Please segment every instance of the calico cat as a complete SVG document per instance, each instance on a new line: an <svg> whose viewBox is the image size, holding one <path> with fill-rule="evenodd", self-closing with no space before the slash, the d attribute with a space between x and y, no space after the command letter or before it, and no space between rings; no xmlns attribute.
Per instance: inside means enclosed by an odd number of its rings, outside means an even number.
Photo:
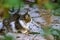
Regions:
<svg viewBox="0 0 60 40"><path fill-rule="evenodd" d="M27 24L27 23L31 21L30 15L27 13L23 14L25 15L20 16L19 20L17 17L18 20L15 21L15 27L18 31L19 32L24 33L28 33L29 32L29 28Z"/></svg>
<svg viewBox="0 0 60 40"><path fill-rule="evenodd" d="M3 29L5 27L7 32L12 32L12 29L10 23L11 22L9 18L5 19L3 21Z"/></svg>
<svg viewBox="0 0 60 40"><path fill-rule="evenodd" d="M4 18L7 18L8 12L8 8L4 8L3 6L0 6L0 20L2 23L2 27L0 31L0 33L2 33L6 30L5 29L3 26L5 25L6 27L5 23L6 25L6 19Z"/></svg>
<svg viewBox="0 0 60 40"><path fill-rule="evenodd" d="M10 23L11 23L16 20L16 18L19 18L19 15L17 15L19 13L20 9L17 10L11 17L11 14L10 14L10 17L6 18L3 20L3 28L6 28L7 32L13 32L13 28L12 25L15 25ZM10 12L13 12L14 10L9 10ZM11 8L14 9L14 8ZM17 15L17 16L16 15Z"/></svg>
<svg viewBox="0 0 60 40"><path fill-rule="evenodd" d="M8 32L12 32L13 31L13 32L20 32L20 33L29 33L29 27L28 26L29 26L29 23L31 21L30 15L28 14L28 12L26 14L23 15L19 15L18 13L16 13L12 16L13 17L13 21L11 21L11 18L5 19L3 20L3 24L4 26L3 27L6 27L7 30ZM14 22L13 21L14 21Z"/></svg>

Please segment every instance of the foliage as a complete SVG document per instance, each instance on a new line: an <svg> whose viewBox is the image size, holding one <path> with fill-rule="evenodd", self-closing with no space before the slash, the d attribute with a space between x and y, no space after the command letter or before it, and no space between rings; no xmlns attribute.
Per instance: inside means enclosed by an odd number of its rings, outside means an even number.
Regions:
<svg viewBox="0 0 60 40"><path fill-rule="evenodd" d="M12 36L4 36L4 40L13 40Z"/></svg>
<svg viewBox="0 0 60 40"><path fill-rule="evenodd" d="M58 0L56 1L57 3L52 2L51 0L37 0L37 3L40 8L40 6L44 7L45 9L50 9L51 10L51 9L54 9L54 10L58 8L60 8L60 0ZM54 1L55 1L55 0Z"/></svg>
<svg viewBox="0 0 60 40"><path fill-rule="evenodd" d="M52 11L52 14L56 16L60 16L60 8L57 9Z"/></svg>
<svg viewBox="0 0 60 40"><path fill-rule="evenodd" d="M44 6L46 9L54 9L58 6L50 2L47 3L45 3Z"/></svg>
<svg viewBox="0 0 60 40"><path fill-rule="evenodd" d="M0 6L0 17L4 19L4 18L8 18L10 15L8 12L8 8L4 8L3 6Z"/></svg>
<svg viewBox="0 0 60 40"><path fill-rule="evenodd" d="M10 14L9 13L5 13L3 17L4 18L9 18L10 16Z"/></svg>
<svg viewBox="0 0 60 40"><path fill-rule="evenodd" d="M1 37L0 39L5 40L15 40L15 39L12 35L8 35L4 34L2 39Z"/></svg>
<svg viewBox="0 0 60 40"><path fill-rule="evenodd" d="M20 8L23 4L23 0L0 0L0 4L5 7L11 8L12 7L19 7L20 5Z"/></svg>
<svg viewBox="0 0 60 40"><path fill-rule="evenodd" d="M9 9L13 7L16 8L21 8L22 7L24 3L23 0L0 0L0 8L4 9L3 10L3 14L2 12L3 16L3 18L7 18L11 16L10 15L8 11L9 11ZM8 10L6 10L7 8ZM0 14L0 16L1 16L1 15Z"/></svg>
<svg viewBox="0 0 60 40"><path fill-rule="evenodd" d="M43 29L44 31L44 35L43 33L44 36L53 35L56 40L60 40L60 30L54 29L50 27L49 28L45 28Z"/></svg>
<svg viewBox="0 0 60 40"><path fill-rule="evenodd" d="M51 33L55 38L56 40L60 40L60 30L54 29L53 30L52 28Z"/></svg>

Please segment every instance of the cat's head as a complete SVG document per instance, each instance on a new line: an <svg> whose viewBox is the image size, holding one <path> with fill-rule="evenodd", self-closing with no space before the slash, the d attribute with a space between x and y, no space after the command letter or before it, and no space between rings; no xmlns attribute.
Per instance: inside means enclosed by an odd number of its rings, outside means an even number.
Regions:
<svg viewBox="0 0 60 40"><path fill-rule="evenodd" d="M21 16L22 20L24 20L26 22L30 22L31 20L31 18L29 14L28 13L27 11L23 16L22 14L22 18Z"/></svg>

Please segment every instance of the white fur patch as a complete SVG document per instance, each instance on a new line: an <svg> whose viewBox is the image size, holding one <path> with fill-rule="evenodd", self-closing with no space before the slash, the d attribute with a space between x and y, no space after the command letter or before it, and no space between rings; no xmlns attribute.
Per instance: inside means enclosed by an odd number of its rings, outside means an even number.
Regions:
<svg viewBox="0 0 60 40"><path fill-rule="evenodd" d="M31 21L27 23L26 24L24 20L19 20L19 21L22 26L23 27L27 29L29 29L29 25L31 24Z"/></svg>
<svg viewBox="0 0 60 40"><path fill-rule="evenodd" d="M17 30L15 28L15 22L11 22L10 24L12 28L13 32L17 32Z"/></svg>

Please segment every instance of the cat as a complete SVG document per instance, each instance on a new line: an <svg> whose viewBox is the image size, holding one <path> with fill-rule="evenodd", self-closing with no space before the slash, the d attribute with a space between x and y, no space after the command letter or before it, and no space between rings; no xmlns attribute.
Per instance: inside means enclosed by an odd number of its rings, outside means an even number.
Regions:
<svg viewBox="0 0 60 40"><path fill-rule="evenodd" d="M27 11L23 16L22 14L23 18L22 16L23 19L20 19L19 22L24 29L25 27L25 29L21 31L23 32L24 30L24 33L29 33L30 32L29 29L29 25L31 21L31 18L29 14L28 13Z"/></svg>
<svg viewBox="0 0 60 40"><path fill-rule="evenodd" d="M28 33L29 31L29 27L28 29L27 23L31 21L30 15L27 13L23 14L25 15L21 15L19 19L17 18L16 17L17 20L15 22L15 28L19 31L17 32L24 33Z"/></svg>
<svg viewBox="0 0 60 40"><path fill-rule="evenodd" d="M6 18L3 19L3 28L6 28L6 30L7 32L15 32L13 31L13 25L15 24L13 22L16 21L16 18L19 18L20 15L17 14L19 13L20 9L17 10L15 13L11 16L11 14L10 14L10 17ZM7 10L11 12L11 10ZM12 10L13 12L14 10ZM14 8L13 8L14 9ZM17 15L17 16L16 15Z"/></svg>
<svg viewBox="0 0 60 40"><path fill-rule="evenodd" d="M12 29L10 23L11 22L9 18L7 18L3 20L3 28L6 28L7 33L8 32L12 32Z"/></svg>
<svg viewBox="0 0 60 40"><path fill-rule="evenodd" d="M8 15L8 8L6 8L2 6L0 6L0 20L2 23L2 27L0 31L2 34L5 30L5 28L3 26L5 25L6 27L7 23L6 20L8 19L4 19L8 17L5 15Z"/></svg>
<svg viewBox="0 0 60 40"><path fill-rule="evenodd" d="M12 17L6 18L3 20L3 29L5 27L8 33L9 32L16 32L14 31L15 29L15 22L19 19L20 15L17 13L18 14L15 13Z"/></svg>
<svg viewBox="0 0 60 40"><path fill-rule="evenodd" d="M29 29L28 25L29 27L29 23L31 20L30 15L27 13L29 12L25 13L24 15L21 15L17 13L13 14L12 18L13 16L13 19L9 18L3 20L3 24L4 26L2 27L6 27L6 28L8 32L13 32L11 31L16 32L25 33L29 33ZM12 20L14 21L11 21ZM22 25L22 23L23 23L23 24ZM25 26L25 24L26 24L26 25Z"/></svg>

